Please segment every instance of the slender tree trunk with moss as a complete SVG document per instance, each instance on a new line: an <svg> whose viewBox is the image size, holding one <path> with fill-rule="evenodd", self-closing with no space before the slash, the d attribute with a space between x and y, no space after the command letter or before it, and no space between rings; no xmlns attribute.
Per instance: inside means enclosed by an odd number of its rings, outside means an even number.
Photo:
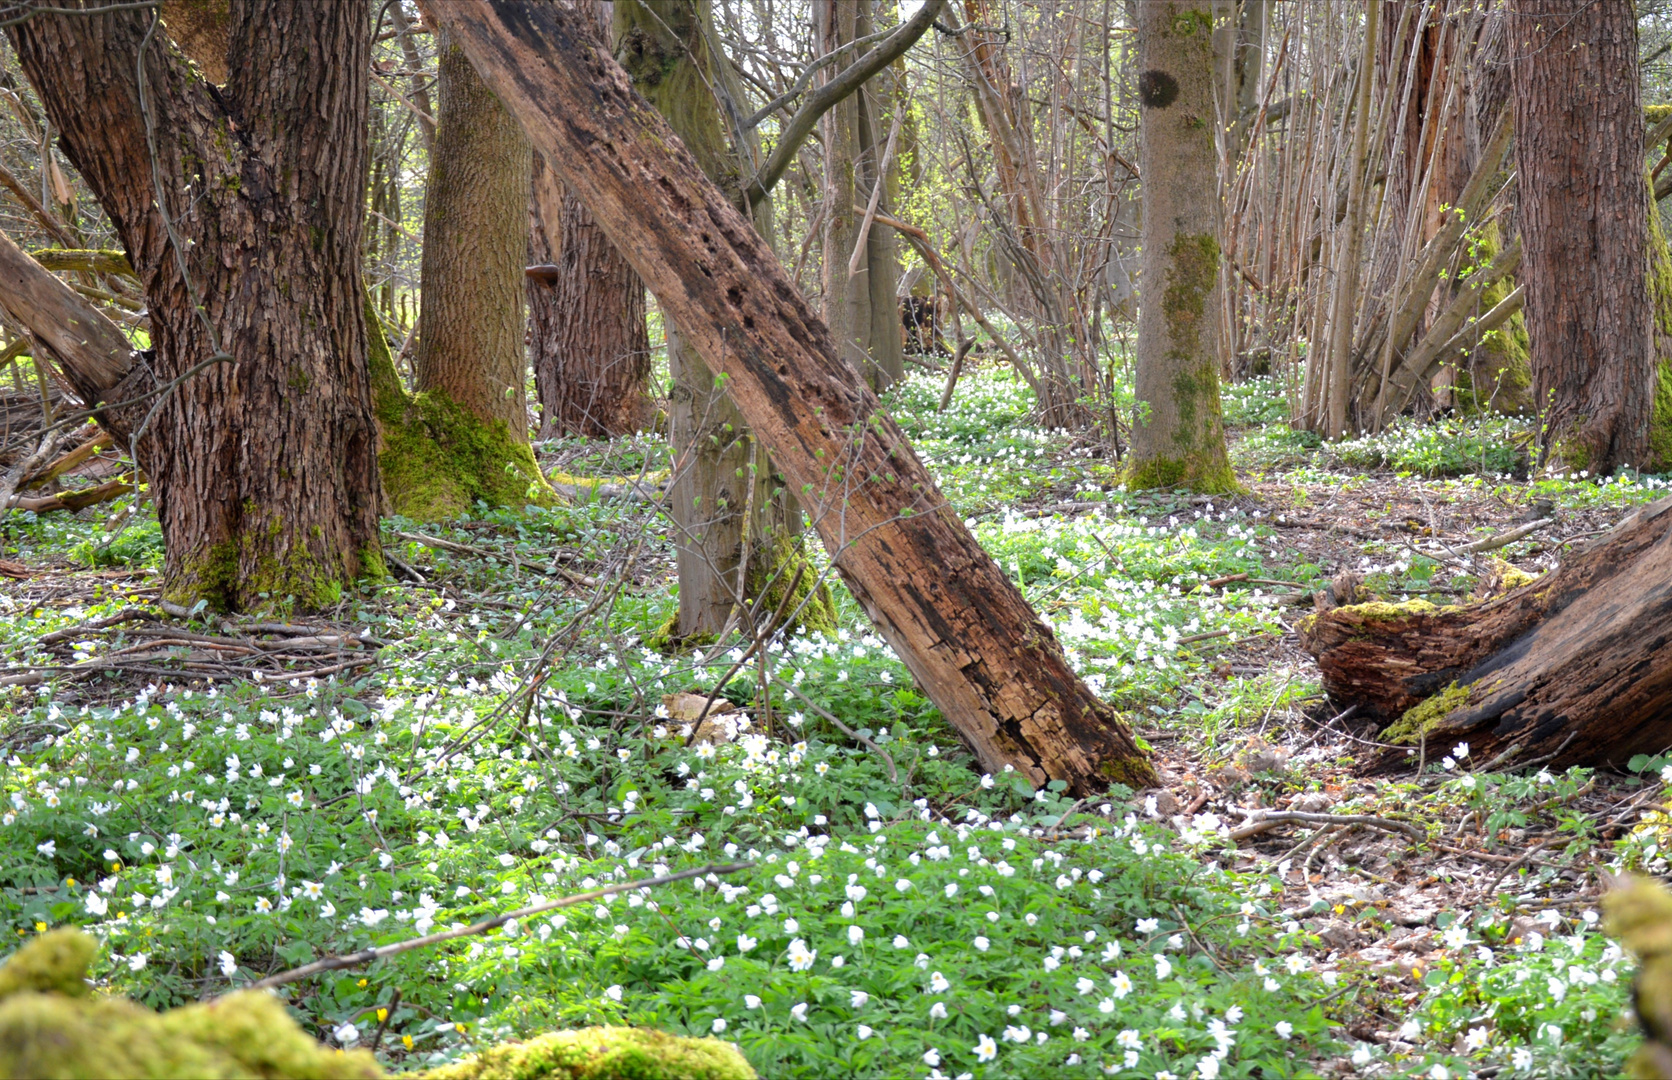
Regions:
<svg viewBox="0 0 1672 1080"><path fill-rule="evenodd" d="M666 325L670 374L669 435L674 455L669 500L674 521L680 608L665 637L673 641L702 640L738 627L737 613L762 585L782 575L785 546L774 538L800 512L788 510L774 488L772 466L725 388L670 320ZM614 36L616 56L633 80L634 88L662 113L704 172L740 205L740 163L728 147L715 89L723 85L723 58L712 53L707 0L616 0ZM814 602L827 610L829 598L821 592Z"/></svg>
<svg viewBox="0 0 1672 1080"><path fill-rule="evenodd" d="M426 196L422 269L423 298L414 371L417 390L443 394L486 424L502 424L512 440L528 441L525 395L523 276L532 157L530 147L518 124L485 86L460 51L442 33L438 63L439 125Z"/></svg>
<svg viewBox="0 0 1672 1080"><path fill-rule="evenodd" d="M1152 0L1139 6L1141 169L1143 177L1143 243L1136 376L1137 415L1134 420L1128 484L1139 488L1182 486L1201 492L1224 492L1237 488L1227 457L1220 404L1217 314L1220 258L1216 180L1213 25L1209 0Z"/></svg>
<svg viewBox="0 0 1672 1080"><path fill-rule="evenodd" d="M378 533L377 439L367 370L360 263L366 177L370 11L364 5L231 0L221 66L227 83L216 90L171 48L151 9L105 5L71 13L40 10L7 30L64 148L114 224L147 294L157 382L173 388L156 402L147 461L165 541L164 596L241 610L294 601L301 609L333 605L356 578L383 572Z"/></svg>
<svg viewBox="0 0 1672 1080"><path fill-rule="evenodd" d="M1545 446L1573 466L1605 475L1624 465L1642 466L1648 453L1654 371L1651 337L1654 316L1643 272L1648 196L1643 187L1643 133L1635 10L1628 0L1602 0L1576 5L1560 0L1513 0L1508 25L1512 38L1518 203L1525 254L1521 275L1527 291L1525 309L1536 403L1545 416Z"/></svg>
<svg viewBox="0 0 1672 1080"><path fill-rule="evenodd" d="M439 40L437 129L426 196L421 274L422 301L414 366L416 392L396 424L389 409L382 408L384 477L391 506L399 513L422 518L449 516L467 510L475 501L518 506L552 497L529 449L523 309L532 155L520 126L479 79L461 51L442 34Z"/></svg>
<svg viewBox="0 0 1672 1080"><path fill-rule="evenodd" d="M894 231L874 226L865 232L857 273L850 273L853 253L860 243L864 212L878 183L884 184L878 211L893 214L883 158L890 124L883 119L884 96L874 88L886 73L835 105L823 118L826 213L825 217L823 282L826 319L846 358L865 374L872 387L880 390L903 377L903 349L897 290L900 271ZM826 54L876 32L872 0L818 0L815 9L819 54ZM896 94L893 108L904 108L904 101Z"/></svg>

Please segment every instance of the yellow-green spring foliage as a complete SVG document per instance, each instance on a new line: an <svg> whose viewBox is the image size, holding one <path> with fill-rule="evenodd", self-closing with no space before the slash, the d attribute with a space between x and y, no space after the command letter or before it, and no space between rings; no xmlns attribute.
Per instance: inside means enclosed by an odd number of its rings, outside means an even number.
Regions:
<svg viewBox="0 0 1672 1080"><path fill-rule="evenodd" d="M158 1014L125 999L95 994L85 977L98 945L79 930L54 930L30 940L0 967L0 1080L103 1080L114 1077L161 1080L374 1080L386 1075L367 1050L338 1051L318 1044L297 1026L277 997L261 991L243 991ZM710 1039L689 1039L641 1029L603 1027L543 1035L528 1042L499 1045L463 1061L416 1075L418 1080L754 1080L756 1074L733 1045Z"/></svg>

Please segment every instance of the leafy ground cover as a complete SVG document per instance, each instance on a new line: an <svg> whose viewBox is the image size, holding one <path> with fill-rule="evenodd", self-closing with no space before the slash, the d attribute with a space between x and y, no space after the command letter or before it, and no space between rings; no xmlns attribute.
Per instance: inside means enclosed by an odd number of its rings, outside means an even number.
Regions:
<svg viewBox="0 0 1672 1080"><path fill-rule="evenodd" d="M843 591L836 634L790 636L749 659L733 641L700 653L664 654L645 644L671 613L671 552L650 502L603 496L554 510L484 511L438 526L391 520L384 537L398 575L307 625L338 652L288 669L249 625L155 608L156 526L143 509L121 530L97 518L9 516L2 553L28 569L0 592L5 718L0 724L0 920L14 939L73 923L101 936L100 982L157 1007L202 998L315 959L444 929L611 883L713 865L712 876L595 900L284 989L295 1016L328 1043L370 1046L395 1069L438 1063L504 1038L594 1023L632 1023L735 1040L763 1075L1023 1076L1594 1075L1614 1072L1636 1037L1621 1022L1632 965L1595 925L1602 869L1666 870L1666 762L1645 758L1621 775L1488 772L1460 746L1388 781L1352 775L1376 734L1333 722L1291 628L1314 589L1345 568L1383 595L1457 602L1486 571L1439 549L1542 514L1556 525L1494 553L1533 573L1665 486L1658 477L1517 476L1524 424L1467 418L1325 448L1285 428L1281 386L1264 379L1232 389L1226 407L1248 493L1230 500L1125 491L1103 446L1030 426L1027 394L1001 370L967 373L955 410L938 414L939 380L915 375L893 394L892 408L980 540L1048 617L1083 675L1129 716L1162 765L1165 788L1076 803L1010 775L984 776ZM647 476L667 463L653 439L546 445L545 462L569 476ZM1265 807L1377 815L1405 822L1422 835L1292 825L1235 841L1244 811ZM692 739L688 692L727 706L723 734Z"/></svg>

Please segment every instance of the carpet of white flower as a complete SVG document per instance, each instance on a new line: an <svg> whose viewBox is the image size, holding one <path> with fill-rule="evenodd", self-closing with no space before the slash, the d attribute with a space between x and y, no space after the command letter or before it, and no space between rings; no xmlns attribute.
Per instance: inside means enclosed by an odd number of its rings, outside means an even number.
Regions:
<svg viewBox="0 0 1672 1080"><path fill-rule="evenodd" d="M1238 873L1225 822L1206 814L1175 828L1129 791L1078 803L1009 775L983 775L845 594L838 634L788 638L724 689L742 707L732 741L695 744L659 703L667 693L710 688L740 649L698 665L641 644L669 612L665 587L624 594L606 622L558 640L591 592L559 596L493 562L435 554L452 592L393 585L349 603L340 618L388 642L380 668L357 679L220 685L82 681L14 691L0 725L0 919L19 939L60 924L81 924L104 940L97 978L158 1007L215 993L315 959L424 934L608 884L719 862L743 869L569 907L366 967L314 977L283 990L314 1034L341 1045L371 1045L396 1069L451 1059L487 1042L557 1027L626 1022L735 1040L763 1076L1197 1077L1407 1074L1594 1075L1618 1063L1634 1038L1618 1026L1630 964L1592 925L1595 913L1550 910L1534 934L1489 907L1443 916L1446 958L1395 996L1315 934L1318 906L1276 872ZM1238 739L1316 691L1294 672L1214 673L1214 648L1284 629L1270 587L1201 592L1200 582L1233 575L1315 583L1322 570L1285 559L1267 517L1187 498L1140 500L1117 489L1112 465L1059 434L1024 428L1026 401L1001 373L969 375L954 413L932 412L938 386L914 379L897 398L899 415L979 538L1046 614L1086 679L1154 735ZM488 514L508 549L532 565L561 545L616 551L643 510L596 504L565 511ZM116 588L65 605L4 599L2 645L24 659L44 632L84 624L131 602ZM70 550L97 525L19 519L24 548ZM1646 499L1654 482L1600 486L1574 480L1572 498ZM1271 386L1231 401L1247 421L1276 398ZM859 731L853 740L818 715L822 708ZM78 646L89 657L115 645L92 638ZM1396 1040L1373 1042L1375 1025L1398 1028ZM516 693L539 670L539 695Z"/></svg>

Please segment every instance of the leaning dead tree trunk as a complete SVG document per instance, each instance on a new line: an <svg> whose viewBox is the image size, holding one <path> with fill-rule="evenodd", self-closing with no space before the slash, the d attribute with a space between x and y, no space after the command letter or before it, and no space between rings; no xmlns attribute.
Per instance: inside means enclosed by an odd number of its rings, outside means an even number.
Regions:
<svg viewBox="0 0 1672 1080"><path fill-rule="evenodd" d="M90 409L110 404L94 417L125 447L143 421L147 405L141 403L124 408L114 407L151 391L156 384L150 368L116 324L8 238L0 233L0 306L34 338L36 349L49 353L48 359Z"/></svg>
<svg viewBox="0 0 1672 1080"><path fill-rule="evenodd" d="M1638 752L1656 753L1672 741L1672 498L1641 508L1552 573L1481 604L1441 609L1424 603L1354 605L1316 614L1300 625L1302 645L1318 659L1325 689L1338 706L1357 705L1360 715L1389 724L1383 739L1413 746L1426 739L1430 758L1466 740L1474 756L1490 758L1515 745L1524 759L1553 755L1550 766L1621 764ZM1372 764L1372 770L1397 767L1407 756L1401 751Z"/></svg>
<svg viewBox="0 0 1672 1080"><path fill-rule="evenodd" d="M1011 764L1035 784L1060 778L1077 794L1101 793L1114 780L1139 788L1154 781L1155 772L1116 713L1092 694L1071 670L1053 634L961 523L902 434L852 365L841 361L827 327L815 317L765 242L700 169L656 111L631 91L626 75L595 42L580 16L557 5L508 5L485 0L456 0L427 8L457 39L485 79L636 270L711 369L725 377L732 397L808 511L845 582L922 687L990 771Z"/></svg>

